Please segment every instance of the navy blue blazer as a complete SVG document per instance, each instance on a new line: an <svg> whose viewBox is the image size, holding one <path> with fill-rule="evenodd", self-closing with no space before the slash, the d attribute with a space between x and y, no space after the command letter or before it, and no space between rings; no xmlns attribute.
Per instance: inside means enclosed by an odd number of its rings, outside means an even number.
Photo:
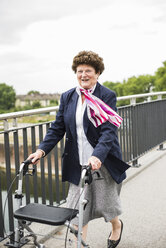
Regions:
<svg viewBox="0 0 166 248"><path fill-rule="evenodd" d="M43 141L38 148L44 150L46 155L52 150L52 149L63 137L66 133L65 140L65 146L63 155L62 174L62 181L68 181L74 184L78 185L80 180L81 172L81 167L79 162L79 158L77 142L76 123L76 117L75 119L78 96L75 88L74 88L66 92L61 95L59 110L56 116L56 120L52 123ZM89 142L92 146L94 150L92 155L100 159L105 166L112 177L117 183L121 183L126 177L126 173L125 172L130 166L121 160L122 158L119 144L117 134L117 128L108 121L96 128L91 122L88 118L86 109L85 111L83 122L85 134ZM113 109L116 111L116 96L114 92L98 83L93 94L98 97L102 100Z"/></svg>

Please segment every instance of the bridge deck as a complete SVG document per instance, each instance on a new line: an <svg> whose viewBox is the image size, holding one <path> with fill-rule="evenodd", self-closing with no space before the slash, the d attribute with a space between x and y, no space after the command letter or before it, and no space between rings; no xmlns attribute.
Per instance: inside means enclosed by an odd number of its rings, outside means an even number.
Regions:
<svg viewBox="0 0 166 248"><path fill-rule="evenodd" d="M123 221L124 225L124 229L121 242L118 247L121 248L166 248L166 150L162 151L158 151L155 149L138 160L143 165L139 168L131 168L128 172L128 178L124 183L121 194L123 209L123 213L120 217ZM106 242L108 236L111 230L111 227L109 223L105 223L102 218L90 222L89 224L87 242L91 248L103 248L107 247ZM45 237L38 237L46 241L44 243L47 248L64 248L64 240L66 232L66 228L64 228L55 234L54 233L54 238L48 238L48 234L56 232L48 226L47 228L43 225L37 224L36 232L45 234ZM23 246L26 248L32 247L28 245ZM73 234L68 234L71 239ZM4 247L1 241L0 247ZM67 247L71 247L68 244Z"/></svg>

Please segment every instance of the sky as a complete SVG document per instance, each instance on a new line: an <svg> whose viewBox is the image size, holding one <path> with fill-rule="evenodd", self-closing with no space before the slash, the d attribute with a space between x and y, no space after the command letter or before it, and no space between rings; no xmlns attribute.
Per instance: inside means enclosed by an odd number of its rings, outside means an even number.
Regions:
<svg viewBox="0 0 166 248"><path fill-rule="evenodd" d="M166 60L166 0L61 0L0 0L0 83L5 83L13 87L17 94L26 94L31 90L36 90L42 93L61 93L77 85L77 81L76 76L71 68L73 57L83 50L91 50L97 53L104 59L105 69L99 80L100 84L106 81L122 82L130 77L146 74L154 75L155 71L162 66L162 62Z"/></svg>

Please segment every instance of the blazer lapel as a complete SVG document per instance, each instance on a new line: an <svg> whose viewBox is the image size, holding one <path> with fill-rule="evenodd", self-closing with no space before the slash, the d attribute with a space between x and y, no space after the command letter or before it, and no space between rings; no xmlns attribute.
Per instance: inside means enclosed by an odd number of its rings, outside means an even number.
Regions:
<svg viewBox="0 0 166 248"><path fill-rule="evenodd" d="M100 90L101 86L98 82L97 82L95 90L93 93L93 95L94 95L99 98L100 98L100 92L101 88Z"/></svg>
<svg viewBox="0 0 166 248"><path fill-rule="evenodd" d="M78 99L78 95L76 91L73 94L71 99L69 103L68 104L67 112L68 120L69 125L71 133L75 139L76 135L76 108Z"/></svg>

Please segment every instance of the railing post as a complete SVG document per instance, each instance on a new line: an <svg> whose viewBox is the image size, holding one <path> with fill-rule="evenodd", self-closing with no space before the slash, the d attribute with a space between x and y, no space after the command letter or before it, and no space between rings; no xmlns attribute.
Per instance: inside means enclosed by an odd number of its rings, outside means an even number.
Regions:
<svg viewBox="0 0 166 248"><path fill-rule="evenodd" d="M7 119L6 119L3 121L4 125L4 131L7 131L9 128L9 124Z"/></svg>
<svg viewBox="0 0 166 248"><path fill-rule="evenodd" d="M13 118L13 127L17 127L17 118Z"/></svg>
<svg viewBox="0 0 166 248"><path fill-rule="evenodd" d="M46 204L46 192L45 187L46 183L45 182L45 172L44 159L41 159L40 162L41 180L41 184L42 198L42 204ZM43 139L43 125L39 125L39 143L41 143Z"/></svg>
<svg viewBox="0 0 166 248"><path fill-rule="evenodd" d="M60 191L59 176L59 168L58 153L58 148L59 147L55 146L54 151L54 159L55 163L54 161L55 167L55 189L56 195L55 193L56 197L56 203L59 204L60 202Z"/></svg>
<svg viewBox="0 0 166 248"><path fill-rule="evenodd" d="M12 193L10 188L11 186L11 169L10 156L10 152L9 137L9 133L7 132L5 132L4 135L5 154L6 170L7 189L8 195L8 206L9 222L9 227L11 243L13 243L14 237L14 228L13 211L13 206Z"/></svg>
<svg viewBox="0 0 166 248"><path fill-rule="evenodd" d="M163 144L160 144L159 146L159 150L163 150Z"/></svg>
<svg viewBox="0 0 166 248"><path fill-rule="evenodd" d="M138 163L138 159L137 159L139 154L138 153L138 139L136 131L138 129L137 124L138 126L138 121L137 106L133 106L132 109L132 113L131 111L132 115L132 163L133 167L139 167L140 165Z"/></svg>
<svg viewBox="0 0 166 248"><path fill-rule="evenodd" d="M65 182L62 182L62 196L64 200L66 197L66 186L65 188L66 184ZM60 142L60 149L62 155L64 151L64 140L63 138ZM62 157L61 159L61 174L62 172Z"/></svg>
<svg viewBox="0 0 166 248"><path fill-rule="evenodd" d="M47 156L47 160L48 174L49 186L48 184L49 192L49 204L52 205L53 205L53 194L52 179L52 170L51 155L51 151ZM49 122L47 125L46 123L46 130L47 132L50 126Z"/></svg>
<svg viewBox="0 0 166 248"><path fill-rule="evenodd" d="M130 105L136 105L136 97L135 99L134 97L130 99Z"/></svg>
<svg viewBox="0 0 166 248"><path fill-rule="evenodd" d="M2 200L1 185L1 179L0 181L0 218L1 222L0 227L0 241L3 240L4 236L4 218L3 213L4 215L3 211Z"/></svg>
<svg viewBox="0 0 166 248"><path fill-rule="evenodd" d="M27 128L23 128L23 133L22 131L23 139L23 148L24 160L26 160L28 156L28 141L27 132ZM29 177L26 176L25 179L25 183L26 199L26 204L30 203L30 186Z"/></svg>
<svg viewBox="0 0 166 248"><path fill-rule="evenodd" d="M37 174L36 172L33 176L33 186L34 202L37 203L38 203L38 187L37 189L38 183L38 179ZM35 127L31 127L31 140L32 152L33 154L36 150L36 136Z"/></svg>
<svg viewBox="0 0 166 248"><path fill-rule="evenodd" d="M160 151L164 151L166 148L165 149L163 143L162 143L158 146L160 147L156 150Z"/></svg>
<svg viewBox="0 0 166 248"><path fill-rule="evenodd" d="M151 102L151 98L152 99L150 95L147 99L147 102Z"/></svg>

